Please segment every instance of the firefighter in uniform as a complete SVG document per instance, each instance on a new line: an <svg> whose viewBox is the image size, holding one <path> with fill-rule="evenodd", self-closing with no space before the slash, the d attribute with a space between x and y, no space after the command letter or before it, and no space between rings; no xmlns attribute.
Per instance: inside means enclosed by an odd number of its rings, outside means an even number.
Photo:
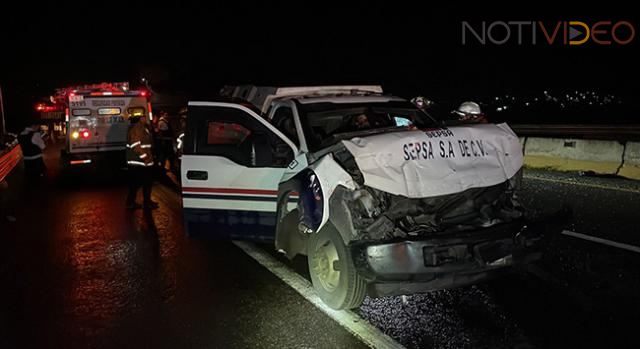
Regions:
<svg viewBox="0 0 640 349"><path fill-rule="evenodd" d="M156 149L157 161L158 166L162 175L166 170L165 164L168 159L170 163L170 169L173 165L172 146L173 137L172 136L168 113L164 111L160 111L160 117L157 123L156 133L158 149Z"/></svg>
<svg viewBox="0 0 640 349"><path fill-rule="evenodd" d="M179 112L179 122L178 129L176 133L175 146L175 153L178 158L182 155L183 144L184 140L184 136L186 128L187 108L182 108Z"/></svg>
<svg viewBox="0 0 640 349"><path fill-rule="evenodd" d="M182 108L179 112L179 123L176 128L175 136L174 149L174 168L179 178L181 159L183 151L184 136L186 128L187 108Z"/></svg>
<svg viewBox="0 0 640 349"><path fill-rule="evenodd" d="M129 190L126 202L127 209L133 209L141 207L136 202L137 191L142 186L143 198L143 204L145 209L154 209L158 207L158 203L151 201L151 193L153 174L153 168L154 162L152 150L153 144L153 138L148 126L146 117L129 118L133 124L128 131L126 153L129 176Z"/></svg>
<svg viewBox="0 0 640 349"><path fill-rule="evenodd" d="M22 150L26 175L32 179L36 179L45 175L46 169L43 159L43 151L46 147L41 135L38 124L36 122L32 122L19 134L18 139Z"/></svg>

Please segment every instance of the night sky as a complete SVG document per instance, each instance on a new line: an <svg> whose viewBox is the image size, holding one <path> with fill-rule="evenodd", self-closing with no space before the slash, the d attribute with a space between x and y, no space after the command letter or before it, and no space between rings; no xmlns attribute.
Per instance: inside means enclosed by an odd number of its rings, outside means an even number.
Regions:
<svg viewBox="0 0 640 349"><path fill-rule="evenodd" d="M437 9L432 4L356 2L347 6L327 3L275 5L239 2L235 5L183 5L172 7L153 5L124 5L103 2L99 5L89 5L2 11L2 49L0 79L5 95L8 118L12 120L32 107L37 99L48 96L54 88L70 84L106 81L130 81L135 84L144 75L157 91L201 99L213 96L223 84L295 85L381 83L387 92L406 97L425 95L436 100L455 102L468 99L486 100L501 94L532 95L548 89L554 91L594 89L601 93L614 93L624 98L626 110L609 117L621 122L637 123L635 101L638 91L639 72L638 37L630 44L623 46L601 46L590 43L577 47L539 45L461 45L461 21L479 24L483 21L538 21L579 20L587 22L627 20L640 29L635 11L611 5L605 8L563 10L542 5L514 10L452 6Z"/></svg>

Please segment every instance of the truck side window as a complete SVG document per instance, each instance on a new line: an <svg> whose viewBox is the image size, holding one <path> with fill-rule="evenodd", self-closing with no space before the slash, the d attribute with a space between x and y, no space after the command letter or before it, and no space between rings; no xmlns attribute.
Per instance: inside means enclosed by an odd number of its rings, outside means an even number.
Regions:
<svg viewBox="0 0 640 349"><path fill-rule="evenodd" d="M299 147L300 146L297 132L293 116L292 109L288 107L279 107L274 114L272 124L273 122L274 126L284 134Z"/></svg>
<svg viewBox="0 0 640 349"><path fill-rule="evenodd" d="M207 145L235 145L237 146L244 142L245 140L251 133L250 131L240 124L236 123L213 121L209 121L207 128Z"/></svg>
<svg viewBox="0 0 640 349"><path fill-rule="evenodd" d="M228 107L206 107L194 108L190 112L186 135L187 141L184 154L207 155L212 155L225 157L238 164L249 167L286 167L293 158L293 150L262 123L242 110ZM191 138L195 138L194 148L190 148L189 144Z"/></svg>

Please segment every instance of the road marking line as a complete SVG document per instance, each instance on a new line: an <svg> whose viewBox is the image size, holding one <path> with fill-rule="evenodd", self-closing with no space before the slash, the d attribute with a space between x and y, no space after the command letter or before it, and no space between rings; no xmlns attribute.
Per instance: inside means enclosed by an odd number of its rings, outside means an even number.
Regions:
<svg viewBox="0 0 640 349"><path fill-rule="evenodd" d="M640 247L635 246L617 242L605 239L583 234L571 231L565 230L561 232L564 236L565 235L590 241L603 244L614 247L638 253L640 253Z"/></svg>
<svg viewBox="0 0 640 349"><path fill-rule="evenodd" d="M526 179L531 179L550 182L563 184L574 185L596 188L601 189L605 189L624 192L635 193L640 194L640 190L636 189L631 189L614 187L603 185L582 183L574 181L558 179L554 179L541 177L530 175L524 175L523 177Z"/></svg>
<svg viewBox="0 0 640 349"><path fill-rule="evenodd" d="M232 242L259 263L291 287L311 303L368 346L372 348L405 349L404 347L393 339L363 319L352 311L337 311L325 305L322 301L315 293L310 282L270 255L256 247L252 243L241 241L234 241Z"/></svg>

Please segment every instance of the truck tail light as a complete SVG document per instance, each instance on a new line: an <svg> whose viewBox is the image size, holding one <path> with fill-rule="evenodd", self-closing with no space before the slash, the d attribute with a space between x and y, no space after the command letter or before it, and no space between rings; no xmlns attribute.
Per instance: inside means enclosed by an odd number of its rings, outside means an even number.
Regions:
<svg viewBox="0 0 640 349"><path fill-rule="evenodd" d="M82 138L83 139L87 139L91 137L91 135L90 131L86 130L82 130L78 131L74 131L71 133L71 137L74 139Z"/></svg>

